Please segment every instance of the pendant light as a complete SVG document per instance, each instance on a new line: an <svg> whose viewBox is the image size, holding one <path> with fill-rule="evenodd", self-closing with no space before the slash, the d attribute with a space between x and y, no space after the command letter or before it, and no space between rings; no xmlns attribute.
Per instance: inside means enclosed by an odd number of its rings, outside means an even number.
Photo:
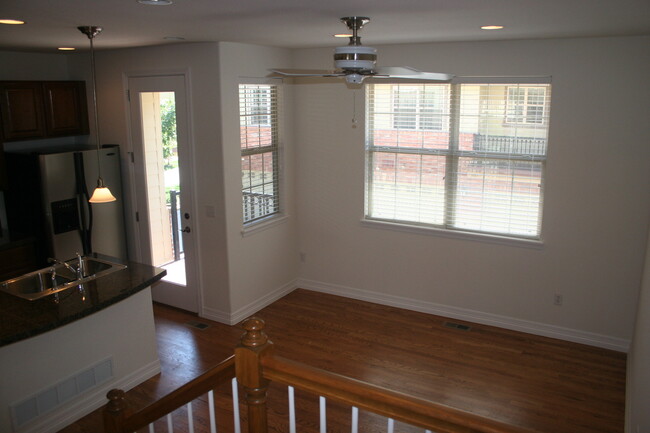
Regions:
<svg viewBox="0 0 650 433"><path fill-rule="evenodd" d="M97 26L81 26L77 29L87 36L90 41L91 67L92 77L92 84L94 115L96 134L97 160L98 170L98 175L97 186L89 200L90 203L105 203L115 201L116 199L111 193L108 187L106 187L101 176L100 149L100 135L98 117L96 82L94 51L93 41L94 37L102 31L102 28Z"/></svg>

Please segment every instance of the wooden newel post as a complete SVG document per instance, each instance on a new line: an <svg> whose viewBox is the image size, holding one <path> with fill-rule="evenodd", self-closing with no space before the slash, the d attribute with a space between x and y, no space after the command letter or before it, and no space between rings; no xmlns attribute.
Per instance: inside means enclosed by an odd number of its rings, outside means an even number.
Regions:
<svg viewBox="0 0 650 433"><path fill-rule="evenodd" d="M235 349L235 362L237 381L242 385L244 392L244 398L248 408L248 423L249 433L267 433L267 413L266 406L267 392L269 381L263 377L261 361L263 357L270 356L273 350L273 344L264 332L264 322L261 318L252 317L244 321L242 325L246 331L242 336L240 343Z"/></svg>
<svg viewBox="0 0 650 433"><path fill-rule="evenodd" d="M104 427L104 433L123 433L123 423L127 413L127 405L125 399L125 392L119 389L112 389L106 394L109 401L105 406L103 411Z"/></svg>

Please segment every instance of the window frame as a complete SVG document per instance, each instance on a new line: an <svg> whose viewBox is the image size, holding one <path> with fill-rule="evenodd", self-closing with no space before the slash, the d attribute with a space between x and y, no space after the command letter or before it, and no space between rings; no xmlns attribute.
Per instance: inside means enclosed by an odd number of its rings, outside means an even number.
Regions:
<svg viewBox="0 0 650 433"><path fill-rule="evenodd" d="M413 86L404 85L403 87L414 87L415 95L415 106L413 110L409 110L408 107L400 107L400 99L399 92L391 91L392 123L393 129L405 129L419 131L446 131L445 127L444 114L448 109L446 106L436 110L428 111L426 106L421 102L426 100L426 90L424 93L420 86L413 85ZM415 120L413 128L401 128L394 126L399 124L398 117L407 117L410 112L413 112ZM427 122L433 123L435 127L426 127ZM444 98L448 99L448 95L443 95Z"/></svg>
<svg viewBox="0 0 650 433"><path fill-rule="evenodd" d="M239 83L239 94L240 150L242 181L241 189L242 197L242 217L243 233L267 225L270 220L282 217L283 206L281 183L282 174L280 132L280 115L279 111L281 96L281 86L277 84L261 83ZM263 159L266 154L270 159L271 168L269 172L272 177L270 181L253 182L249 180L248 185L244 180L245 172L244 167L245 159L259 156ZM270 138L270 143L266 145L261 144L263 132L258 133L257 146L246 147L242 145L248 138L243 136L244 131L248 132L248 128L265 128L270 128L270 133L263 136ZM264 207L264 204L249 204L249 212L247 213L247 197L260 195L271 199L271 211L258 214L254 211L254 207ZM260 109L259 105L263 105L263 98L252 96L246 100L242 100L242 91L246 89L253 92L256 88L270 91L268 103L264 109ZM260 187L264 190L269 184L273 194L254 193L253 190ZM245 112L247 103L253 102L253 106L249 108L249 113ZM246 216L252 214L251 218Z"/></svg>
<svg viewBox="0 0 650 433"><path fill-rule="evenodd" d="M449 85L448 100L451 107L449 111L449 141L447 149L412 149L407 147L375 146L369 136L375 123L369 121L373 114L368 93L366 99L366 145L364 215L361 222L375 227L411 231L422 231L456 237L468 237L496 240L500 243L505 242L523 245L540 245L542 236L543 207L544 199L544 184L546 176L546 157L548 146L548 116L550 112L550 77L527 77L520 81L512 77L492 81L482 80L453 81ZM517 233L506 233L481 229L461 228L456 225L455 214L459 172L457 168L461 158L480 158L476 161L507 160L516 166L517 161L539 163L539 193L537 203L537 233L531 236ZM539 155L526 154L519 157L511 155L506 158L498 153L485 152L478 154L473 150L465 150L459 149L461 113L460 104L460 90L462 84L489 85L503 83L506 88L511 87L504 83L512 83L514 87L533 88L537 87L544 89L542 123L525 123L528 128L545 128L544 153ZM444 182L444 206L441 224L372 216L373 182L374 157L381 152L397 155L407 154L444 156L446 163ZM403 84L398 81L386 84L397 85ZM513 181L519 179L512 174ZM512 215L512 208L507 215ZM508 100L506 95L504 103Z"/></svg>
<svg viewBox="0 0 650 433"><path fill-rule="evenodd" d="M505 124L515 126L525 126L529 127L532 125L546 126L546 122L547 116L545 104L533 104L529 102L530 96L530 91L533 89L543 89L542 101L546 99L546 87L530 85L531 86L506 86L505 90L506 94L505 101L506 99L505 116L504 115ZM513 100L510 95L510 91L513 90L524 90L523 103L519 103ZM533 114L529 114L529 110L534 107L536 108L541 107L542 111L540 115ZM522 108L522 114L510 115L510 112L514 110L513 106ZM528 118L539 118L542 120L539 122L529 122Z"/></svg>

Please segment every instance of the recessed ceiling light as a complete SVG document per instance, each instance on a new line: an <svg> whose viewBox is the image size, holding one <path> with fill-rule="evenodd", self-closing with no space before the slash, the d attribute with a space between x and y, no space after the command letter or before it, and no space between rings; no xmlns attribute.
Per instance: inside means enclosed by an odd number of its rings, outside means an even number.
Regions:
<svg viewBox="0 0 650 433"><path fill-rule="evenodd" d="M63 51L72 51L76 50L76 48L70 47L61 47L57 48L58 50Z"/></svg>
<svg viewBox="0 0 650 433"><path fill-rule="evenodd" d="M497 30L502 29L505 27L501 25L484 25L486 26L481 26L481 29L486 30Z"/></svg>
<svg viewBox="0 0 650 433"><path fill-rule="evenodd" d="M150 5L154 5L158 6L163 5L170 5L173 3L172 0L137 0L139 4Z"/></svg>
<svg viewBox="0 0 650 433"><path fill-rule="evenodd" d="M341 33L343 34L334 34L333 36L337 38L346 38L351 37L354 35L346 33Z"/></svg>
<svg viewBox="0 0 650 433"><path fill-rule="evenodd" d="M25 22L21 20L13 19L0 19L0 24L5 24L16 25L25 24Z"/></svg>

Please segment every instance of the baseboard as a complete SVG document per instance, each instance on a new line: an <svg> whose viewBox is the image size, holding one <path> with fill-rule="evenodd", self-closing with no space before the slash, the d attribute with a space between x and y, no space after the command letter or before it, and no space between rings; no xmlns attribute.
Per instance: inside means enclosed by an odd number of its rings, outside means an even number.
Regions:
<svg viewBox="0 0 650 433"><path fill-rule="evenodd" d="M584 344L622 352L628 352L631 344L629 340L623 339L551 325L461 308L396 296L311 280L297 279L296 286L304 289L336 295L380 304L472 322L484 324L522 332Z"/></svg>
<svg viewBox="0 0 650 433"><path fill-rule="evenodd" d="M161 372L161 365L157 358L155 361L116 381L110 381L91 391L81 399L70 404L50 414L46 414L21 428L15 433L54 433L75 422L90 413L106 404L107 400L105 395L112 389L117 388L127 391L131 389Z"/></svg>
<svg viewBox="0 0 650 433"><path fill-rule="evenodd" d="M235 325L250 316L284 296L297 288L297 280L293 280L249 304L230 314L215 309L205 308L202 309L201 317L211 320L230 325Z"/></svg>

